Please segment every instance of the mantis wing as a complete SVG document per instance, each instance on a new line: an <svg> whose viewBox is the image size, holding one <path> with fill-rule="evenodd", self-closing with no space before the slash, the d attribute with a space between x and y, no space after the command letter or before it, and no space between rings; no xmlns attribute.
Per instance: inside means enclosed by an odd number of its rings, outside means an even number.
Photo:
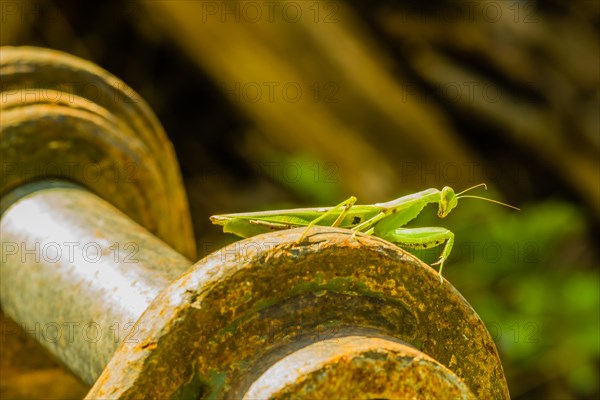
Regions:
<svg viewBox="0 0 600 400"><path fill-rule="evenodd" d="M224 232L236 234L241 237L245 238L275 230L282 230L306 226L313 220L332 209L331 207L328 208L305 208L259 212L217 215L209 217L214 224L222 225ZM378 213L381 208L371 205L355 205L349 210L339 226L346 228L351 228L363 221L370 218ZM332 226L335 221L340 214L342 210L336 210L318 222L318 225L325 226Z"/></svg>

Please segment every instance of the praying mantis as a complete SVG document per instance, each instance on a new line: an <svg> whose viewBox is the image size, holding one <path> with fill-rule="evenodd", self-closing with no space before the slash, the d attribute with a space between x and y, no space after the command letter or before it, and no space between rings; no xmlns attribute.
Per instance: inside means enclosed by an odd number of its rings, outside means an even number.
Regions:
<svg viewBox="0 0 600 400"><path fill-rule="evenodd" d="M281 230L302 227L307 227L297 242L302 242L310 228L315 225L338 227L350 229L354 232L353 237L359 232L379 237L403 248L414 249L429 249L445 244L438 261L431 265L439 265L440 282L443 282L442 273L443 267L451 252L454 242L454 235L450 230L440 227L404 228L406 224L417 217L427 204L438 203L438 218L445 218L458 204L459 198L474 198L495 203L518 210L518 208L492 199L464 194L478 187L488 188L484 182L457 193L447 185L440 190L432 188L397 198L388 202L369 205L356 205L357 198L353 196L333 207L315 208L304 208L218 215L211 216L210 220L215 224L223 226L223 232L232 233L244 238L274 230Z"/></svg>

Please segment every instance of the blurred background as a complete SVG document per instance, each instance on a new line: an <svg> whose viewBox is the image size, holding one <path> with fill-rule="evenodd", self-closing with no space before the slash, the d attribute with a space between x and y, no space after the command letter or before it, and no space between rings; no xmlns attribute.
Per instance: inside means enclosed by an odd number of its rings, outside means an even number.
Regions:
<svg viewBox="0 0 600 400"><path fill-rule="evenodd" d="M428 206L412 226L444 226L456 233L455 249L445 267L445 275L478 312L496 341L513 399L597 399L600 395L599 261L600 217L600 66L599 53L600 4L597 0L499 1L319 1L315 0L241 1L125 1L82 2L2 0L0 45L36 45L60 50L91 60L117 76L141 94L158 116L176 149L190 203L200 257L238 239L224 234L207 219L212 214L282 208L334 205L354 194L361 203L381 202L431 187L451 186L459 191L485 181L490 190L475 192L520 207L520 212L482 201L465 198L445 221L435 217L436 206ZM2 345L1 392L3 398L75 398L84 396L87 389L43 356L28 339ZM439 248L415 253L427 262L437 260Z"/></svg>

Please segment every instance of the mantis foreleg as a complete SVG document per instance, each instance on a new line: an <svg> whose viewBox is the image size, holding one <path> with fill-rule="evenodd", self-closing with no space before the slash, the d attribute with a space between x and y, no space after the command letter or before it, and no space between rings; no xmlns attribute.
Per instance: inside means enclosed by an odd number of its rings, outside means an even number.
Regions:
<svg viewBox="0 0 600 400"><path fill-rule="evenodd" d="M430 227L426 228L420 228L406 229L400 228L384 233L380 233L377 235L386 240L394 243L402 247L413 249L426 249L436 247L446 242L446 244L438 261L432 265L440 264L439 272L440 280L443 283L442 274L443 264L450 254L454 243L454 234L447 229L439 227Z"/></svg>

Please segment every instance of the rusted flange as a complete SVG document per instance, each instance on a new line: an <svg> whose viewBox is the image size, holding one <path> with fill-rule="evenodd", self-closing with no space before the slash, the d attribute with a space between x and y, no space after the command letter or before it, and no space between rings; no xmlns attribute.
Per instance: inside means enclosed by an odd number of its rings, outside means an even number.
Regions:
<svg viewBox="0 0 600 400"><path fill-rule="evenodd" d="M92 63L58 51L32 47L1 47L0 52L1 107L0 118L0 157L2 164L1 196L29 181L58 178L75 181L107 200L187 257L195 259L195 244L187 202L175 155L172 146L155 116L139 95L117 78Z"/></svg>
<svg viewBox="0 0 600 400"><path fill-rule="evenodd" d="M296 243L303 231L299 229L270 233L240 241L218 251L198 262L159 295L136 323L137 343L123 343L88 395L88 399L103 398L119 398L124 399L181 397L233 399L250 389L253 383L281 359L313 342L359 329L361 336L380 336L391 337L407 343L452 370L478 398L509 398L503 371L494 343L480 318L460 294L447 281L441 286L437 273L419 260L391 244L374 237L359 235L355 237L347 230L318 227L301 243Z"/></svg>

